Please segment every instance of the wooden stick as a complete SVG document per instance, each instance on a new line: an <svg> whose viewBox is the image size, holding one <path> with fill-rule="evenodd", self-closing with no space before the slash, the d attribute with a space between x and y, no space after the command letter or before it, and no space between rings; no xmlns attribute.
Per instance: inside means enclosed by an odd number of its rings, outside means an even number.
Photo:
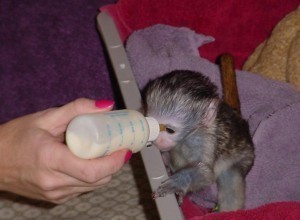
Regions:
<svg viewBox="0 0 300 220"><path fill-rule="evenodd" d="M223 98L226 103L240 113L240 103L238 91L237 86L235 68L234 59L232 55L226 53L226 54L221 55L220 62L221 70L221 74L223 90Z"/></svg>

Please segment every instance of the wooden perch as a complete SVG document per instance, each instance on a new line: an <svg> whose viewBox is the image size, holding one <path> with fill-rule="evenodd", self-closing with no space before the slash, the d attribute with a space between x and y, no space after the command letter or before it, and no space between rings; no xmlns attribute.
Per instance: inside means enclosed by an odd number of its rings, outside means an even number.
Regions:
<svg viewBox="0 0 300 220"><path fill-rule="evenodd" d="M230 106L236 110L240 113L240 104L236 78L235 68L234 59L232 55L228 54L223 54L220 59L221 75L223 90L223 100Z"/></svg>

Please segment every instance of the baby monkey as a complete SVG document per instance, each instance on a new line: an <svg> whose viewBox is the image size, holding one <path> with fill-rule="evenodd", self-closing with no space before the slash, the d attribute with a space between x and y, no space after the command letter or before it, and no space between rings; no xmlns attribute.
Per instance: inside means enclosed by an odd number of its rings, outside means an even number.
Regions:
<svg viewBox="0 0 300 220"><path fill-rule="evenodd" d="M197 72L182 70L176 70L152 81L148 84L144 92L144 106L145 114L157 119L159 123L165 125L165 131L162 131L154 144L162 153L163 159L166 165L170 170L172 174L169 178L160 185L154 193L154 197L162 197L168 194L176 193L181 199L186 193L198 191L209 185L216 181L218 189L218 204L221 211L225 211L241 209L244 207L245 197L245 177L254 163L254 149L247 122L240 115L240 114L220 99L217 93L217 88L208 78Z"/></svg>

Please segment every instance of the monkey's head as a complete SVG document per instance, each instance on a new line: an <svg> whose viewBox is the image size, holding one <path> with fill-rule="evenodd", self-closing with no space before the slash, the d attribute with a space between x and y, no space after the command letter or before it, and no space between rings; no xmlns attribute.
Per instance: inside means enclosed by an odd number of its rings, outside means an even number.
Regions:
<svg viewBox="0 0 300 220"><path fill-rule="evenodd" d="M164 124L166 127L165 131L161 131L159 136L154 143L161 151L167 151L179 143L195 129L206 129L214 125L214 123L217 113L219 100L217 93L217 88L208 78L197 72L182 70L176 70L164 75L163 76L152 81L147 85L143 93L144 109L145 115L153 117L161 124Z"/></svg>

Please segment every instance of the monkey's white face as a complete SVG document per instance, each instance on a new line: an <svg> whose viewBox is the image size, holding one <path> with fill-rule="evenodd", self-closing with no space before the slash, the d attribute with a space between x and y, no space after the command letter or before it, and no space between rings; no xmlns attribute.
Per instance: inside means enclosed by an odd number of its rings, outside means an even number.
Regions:
<svg viewBox="0 0 300 220"><path fill-rule="evenodd" d="M169 120L163 120L156 117L153 117L157 119L159 123L164 125L166 126L166 130L165 131L161 131L158 137L154 142L155 146L161 151L163 152L171 150L174 146L175 147L180 137L181 131L180 127L183 127L179 125L179 124Z"/></svg>
<svg viewBox="0 0 300 220"><path fill-rule="evenodd" d="M173 147L175 146L177 142L173 140L173 139L170 134L169 135L166 131L162 131L162 133L161 131L158 137L154 142L155 145L159 150L163 152L168 151Z"/></svg>

